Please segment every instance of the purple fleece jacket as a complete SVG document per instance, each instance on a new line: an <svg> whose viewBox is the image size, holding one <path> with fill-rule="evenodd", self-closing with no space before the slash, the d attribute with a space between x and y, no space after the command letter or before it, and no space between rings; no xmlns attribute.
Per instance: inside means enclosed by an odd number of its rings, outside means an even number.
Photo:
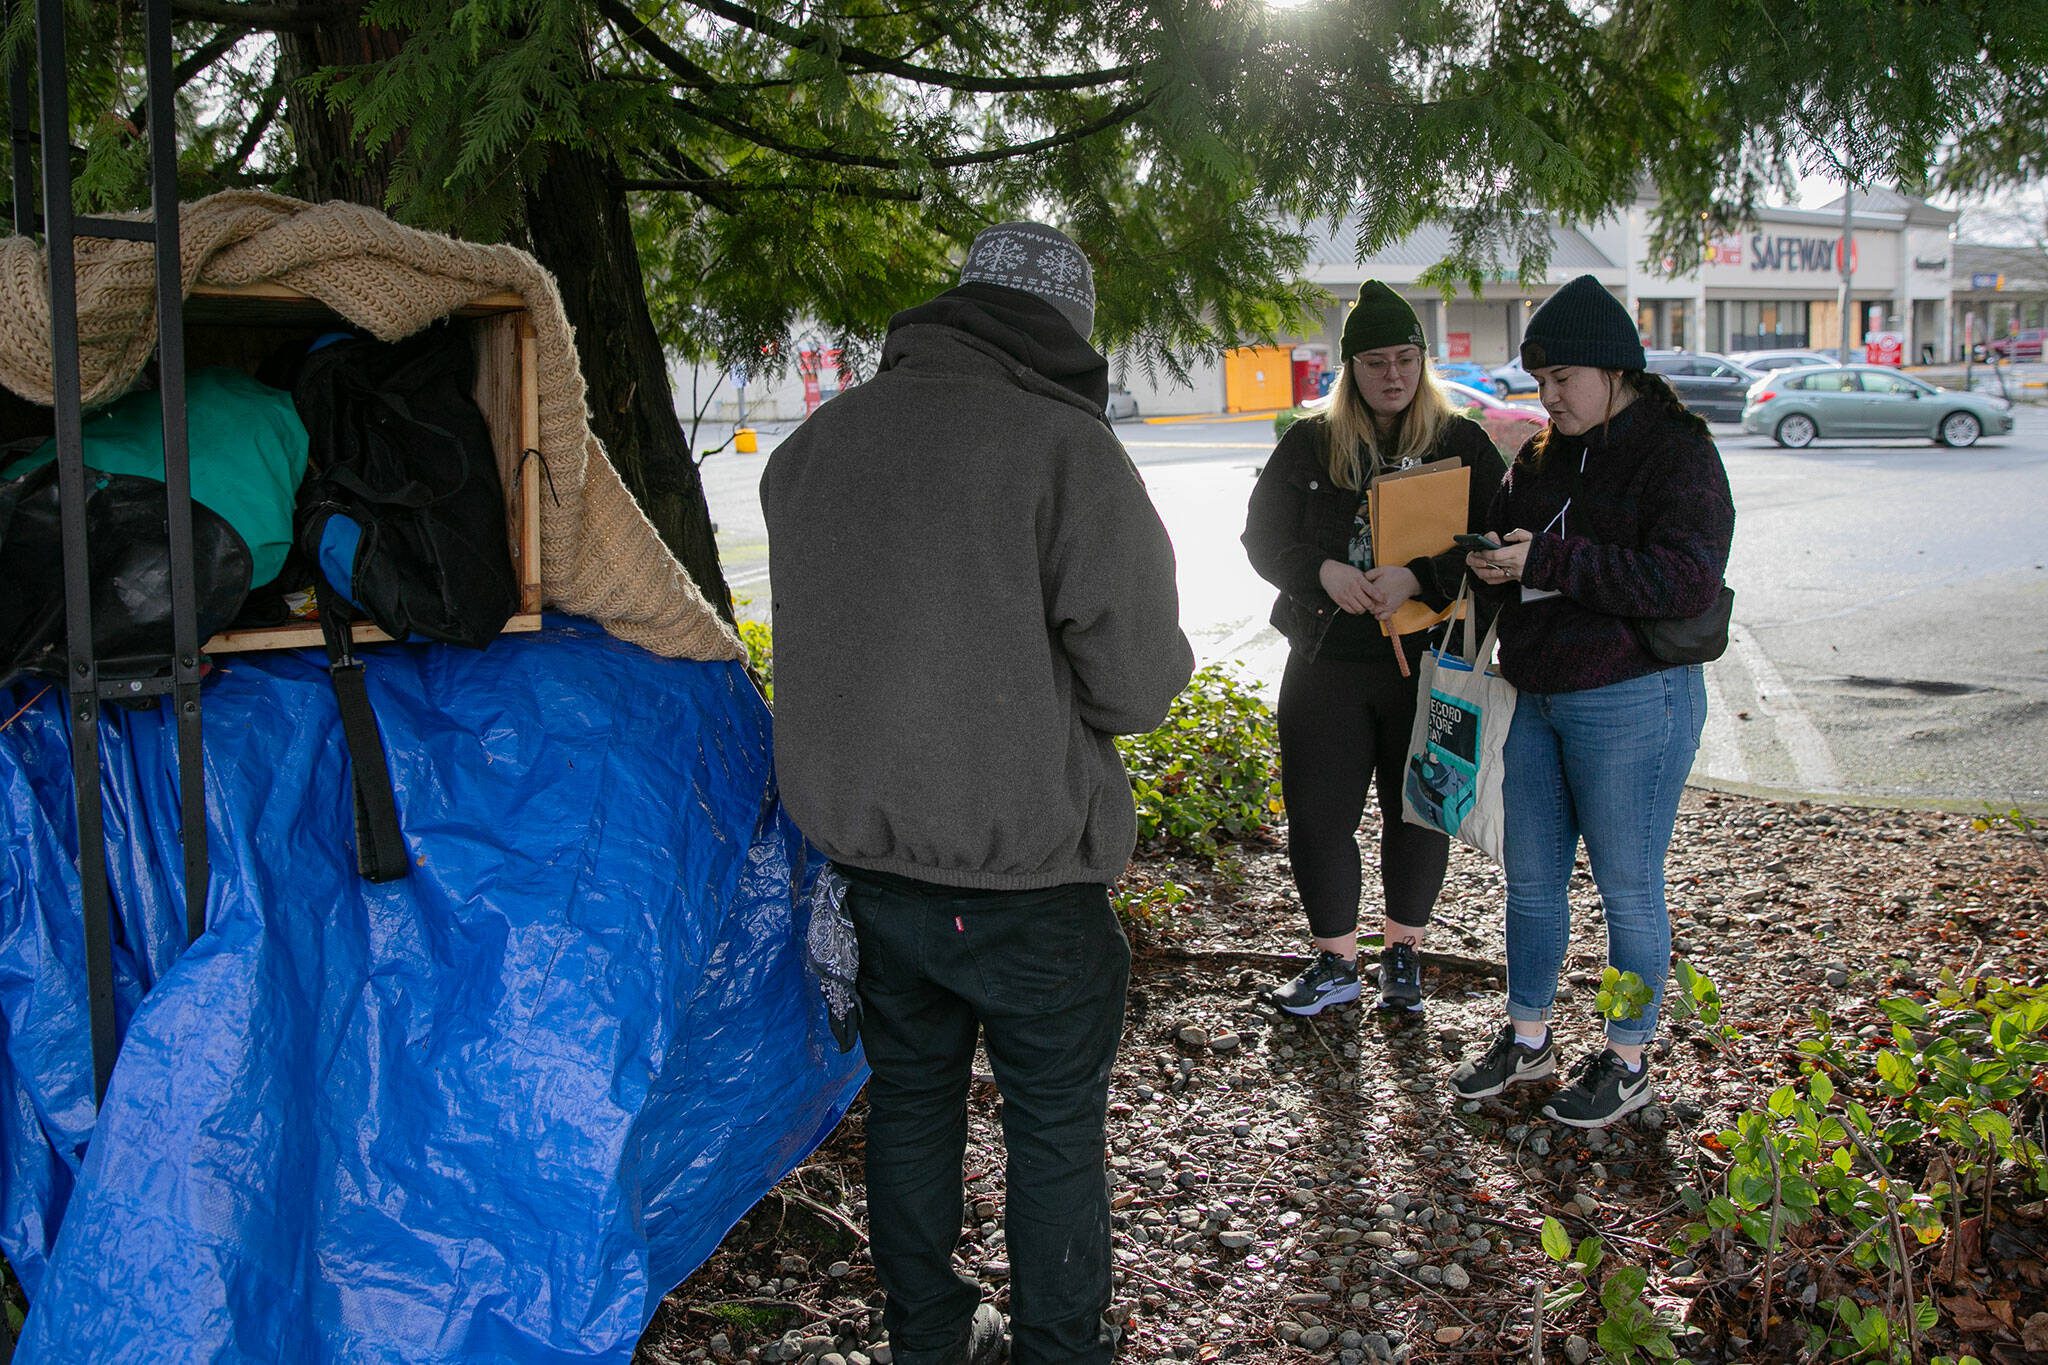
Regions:
<svg viewBox="0 0 2048 1365"><path fill-rule="evenodd" d="M1556 590L1561 596L1523 603L1517 585L1479 590L1500 606L1501 673L1519 689L1537 694L1584 690L1639 677L1669 666L1644 650L1629 627L1629 620L1690 618L1714 604L1725 573L1735 523L1732 496L1719 453L1709 435L1641 398L1584 438L1554 435L1541 462L1535 461L1533 440L1521 450L1493 500L1485 525L1496 534L1519 528L1536 533L1521 581L1531 589ZM1561 528L1552 521L1571 497Z"/></svg>

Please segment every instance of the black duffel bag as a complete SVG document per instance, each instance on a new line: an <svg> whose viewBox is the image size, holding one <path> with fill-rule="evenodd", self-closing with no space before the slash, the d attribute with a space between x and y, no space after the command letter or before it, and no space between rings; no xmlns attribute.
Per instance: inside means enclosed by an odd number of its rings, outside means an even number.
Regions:
<svg viewBox="0 0 2048 1365"><path fill-rule="evenodd" d="M109 678L152 671L173 654L167 495L161 480L87 471L85 508L94 650L101 674ZM0 686L20 671L62 680L67 666L63 545L57 466L48 463L0 484L0 644ZM198 636L203 641L233 621L249 590L252 560L247 544L226 520L196 502L192 514Z"/></svg>

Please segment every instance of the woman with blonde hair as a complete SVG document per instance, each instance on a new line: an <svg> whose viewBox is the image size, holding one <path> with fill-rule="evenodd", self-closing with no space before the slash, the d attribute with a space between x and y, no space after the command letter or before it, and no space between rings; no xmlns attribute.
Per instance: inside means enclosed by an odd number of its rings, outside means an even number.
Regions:
<svg viewBox="0 0 2048 1365"><path fill-rule="evenodd" d="M1370 790L1380 798L1379 858L1385 935L1377 979L1382 1008L1421 1009L1420 945L1447 868L1447 836L1401 820L1401 784L1418 691L1379 625L1411 597L1442 610L1455 597L1466 569L1461 551L1384 565L1374 555L1364 493L1374 476L1425 461L1456 458L1471 469L1468 529L1478 529L1503 474L1503 461L1481 427L1457 414L1427 363L1425 337L1412 307L1377 280L1365 282L1342 331L1342 366L1327 413L1298 421L1283 437L1256 482L1242 539L1254 569L1281 590L1270 620L1291 644L1277 709L1291 867L1318 953L1305 971L1267 996L1280 1009L1301 1016L1359 998L1357 929L1363 875L1356 837ZM1402 637L1405 658L1418 659L1438 631Z"/></svg>

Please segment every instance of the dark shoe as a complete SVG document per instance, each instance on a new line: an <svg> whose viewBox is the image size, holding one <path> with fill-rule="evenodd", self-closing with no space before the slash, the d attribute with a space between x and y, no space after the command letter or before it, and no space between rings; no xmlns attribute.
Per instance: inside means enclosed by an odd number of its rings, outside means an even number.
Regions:
<svg viewBox="0 0 2048 1365"><path fill-rule="evenodd" d="M1543 1046L1533 1050L1518 1042L1512 1024L1503 1026L1485 1053L1476 1061L1463 1062L1452 1075L1452 1087L1462 1099L1477 1099L1498 1095L1512 1085L1547 1078L1555 1072L1555 1039L1547 1032Z"/></svg>
<svg viewBox="0 0 2048 1365"><path fill-rule="evenodd" d="M1327 951L1319 951L1315 960L1294 979L1267 994L1266 999L1284 1011L1299 1016L1312 1016L1329 1006L1357 1001L1361 993L1356 963Z"/></svg>
<svg viewBox="0 0 2048 1365"><path fill-rule="evenodd" d="M1413 944L1397 942L1387 946L1380 955L1378 980L1381 1009L1422 1010L1422 968L1420 952Z"/></svg>
<svg viewBox="0 0 2048 1365"><path fill-rule="evenodd" d="M1542 1107L1544 1116L1577 1128L1601 1128L1650 1103L1652 1096L1647 1061L1640 1070L1631 1072L1622 1058L1610 1049L1604 1048L1585 1063L1571 1086L1562 1091Z"/></svg>
<svg viewBox="0 0 2048 1365"><path fill-rule="evenodd" d="M1000 1312L992 1304L984 1303L977 1307L971 1322L965 1365L993 1365L1002 1358L1004 1342L1003 1320Z"/></svg>

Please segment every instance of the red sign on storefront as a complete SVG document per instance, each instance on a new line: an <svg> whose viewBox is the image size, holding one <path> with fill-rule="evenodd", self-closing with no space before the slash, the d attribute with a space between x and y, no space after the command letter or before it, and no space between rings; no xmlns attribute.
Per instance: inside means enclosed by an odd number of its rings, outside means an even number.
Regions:
<svg viewBox="0 0 2048 1365"><path fill-rule="evenodd" d="M1472 353L1471 336L1470 332L1449 332L1446 337L1448 347L1447 358L1455 360L1469 360Z"/></svg>

